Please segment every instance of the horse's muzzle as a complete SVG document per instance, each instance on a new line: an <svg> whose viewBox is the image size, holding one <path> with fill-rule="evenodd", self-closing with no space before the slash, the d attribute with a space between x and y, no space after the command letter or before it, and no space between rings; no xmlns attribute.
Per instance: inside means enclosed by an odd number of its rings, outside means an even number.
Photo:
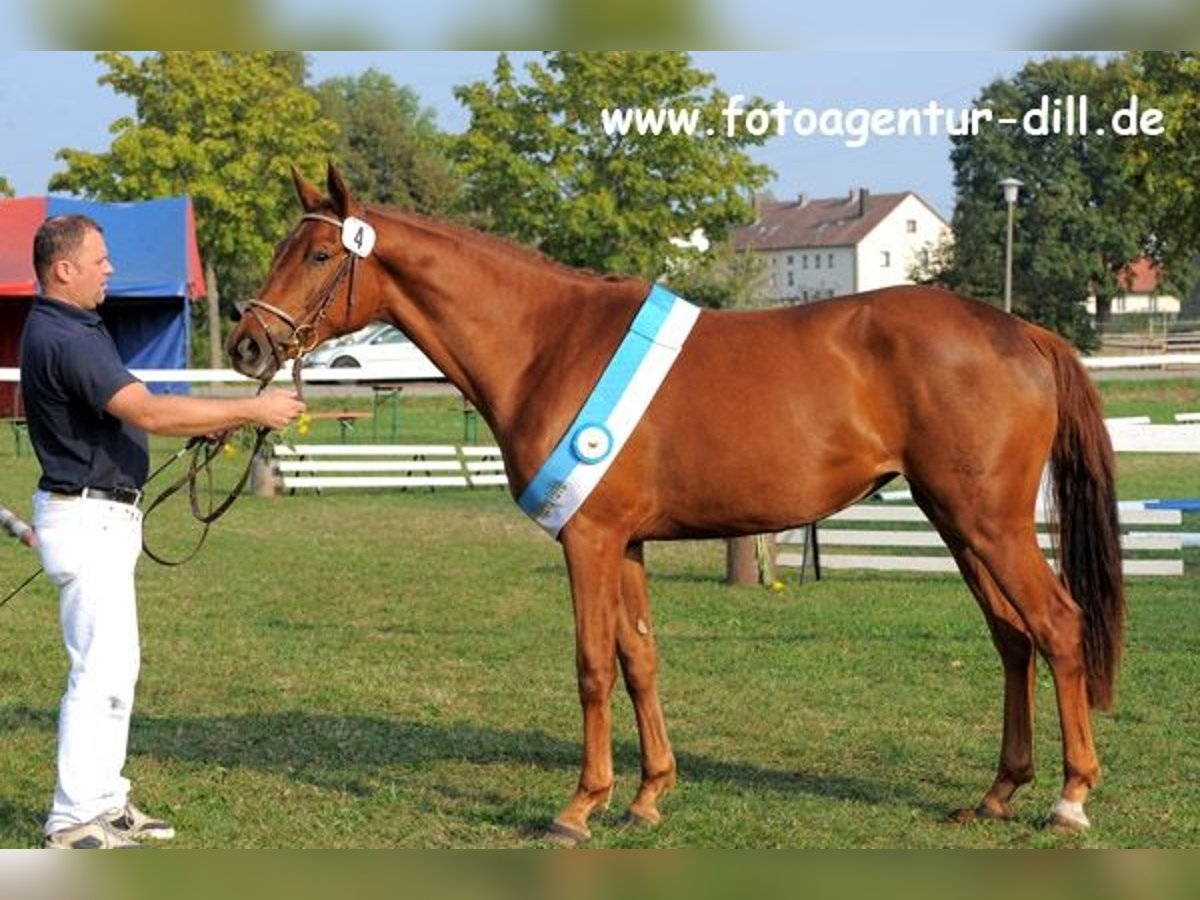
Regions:
<svg viewBox="0 0 1200 900"><path fill-rule="evenodd" d="M226 343L226 352L235 371L248 377L261 381L269 380L278 369L278 361L266 335L259 334L254 330L239 326L230 335Z"/></svg>

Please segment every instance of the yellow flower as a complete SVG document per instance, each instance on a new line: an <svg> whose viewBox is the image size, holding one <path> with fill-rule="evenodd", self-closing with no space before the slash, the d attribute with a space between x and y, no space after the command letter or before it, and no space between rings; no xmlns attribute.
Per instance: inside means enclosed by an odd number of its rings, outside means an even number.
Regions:
<svg viewBox="0 0 1200 900"><path fill-rule="evenodd" d="M232 445L228 443L223 445L222 450L223 455L227 458L233 458L237 453L237 449Z"/></svg>

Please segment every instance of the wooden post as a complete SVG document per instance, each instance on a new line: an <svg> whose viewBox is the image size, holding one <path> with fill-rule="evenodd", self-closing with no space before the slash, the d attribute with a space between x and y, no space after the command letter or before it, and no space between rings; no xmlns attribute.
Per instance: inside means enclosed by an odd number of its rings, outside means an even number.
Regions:
<svg viewBox="0 0 1200 900"><path fill-rule="evenodd" d="M211 262L206 264L205 275L207 290L207 320L209 336L209 367L214 369L221 368L223 345L219 304L219 293L216 272Z"/></svg>
<svg viewBox="0 0 1200 900"><path fill-rule="evenodd" d="M252 491L255 496L266 497L278 496L281 492L281 483L274 465L269 456L261 452L256 454L251 464L251 481Z"/></svg>
<svg viewBox="0 0 1200 900"><path fill-rule="evenodd" d="M736 586L753 586L758 584L759 578L755 547L755 538L751 536L726 539L726 555L727 567L726 584Z"/></svg>

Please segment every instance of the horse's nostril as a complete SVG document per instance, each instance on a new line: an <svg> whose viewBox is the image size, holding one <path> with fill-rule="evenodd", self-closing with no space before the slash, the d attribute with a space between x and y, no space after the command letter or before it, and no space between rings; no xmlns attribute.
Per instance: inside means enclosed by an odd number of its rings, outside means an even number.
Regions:
<svg viewBox="0 0 1200 900"><path fill-rule="evenodd" d="M247 335L238 343L237 350L237 354L240 359L247 363L252 363L257 360L261 354L261 350L257 342Z"/></svg>

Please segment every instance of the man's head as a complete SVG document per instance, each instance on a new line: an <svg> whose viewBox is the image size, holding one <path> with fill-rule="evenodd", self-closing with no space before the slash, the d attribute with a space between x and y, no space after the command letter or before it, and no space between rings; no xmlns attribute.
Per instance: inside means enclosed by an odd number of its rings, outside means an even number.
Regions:
<svg viewBox="0 0 1200 900"><path fill-rule="evenodd" d="M67 302L91 311L103 303L108 279L113 270L100 226L92 219L83 215L64 215L49 218L42 223L34 239L33 257L34 267L43 295Z"/></svg>

